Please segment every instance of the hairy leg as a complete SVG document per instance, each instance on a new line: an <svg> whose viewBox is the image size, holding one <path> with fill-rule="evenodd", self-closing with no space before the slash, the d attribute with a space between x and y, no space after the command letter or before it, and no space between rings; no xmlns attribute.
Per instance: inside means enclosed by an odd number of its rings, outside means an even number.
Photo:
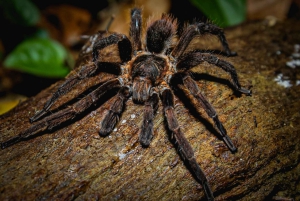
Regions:
<svg viewBox="0 0 300 201"><path fill-rule="evenodd" d="M82 66L82 67L78 73L76 75L66 79L65 82L61 85L59 87L56 92L54 92L52 96L46 103L43 108L32 117L30 118L30 122L34 122L41 118L43 116L48 112L50 108L56 101L59 97L65 94L71 90L74 86L78 84L79 81L88 77L93 76L97 69L97 66L92 63L89 63L89 64Z"/></svg>
<svg viewBox="0 0 300 201"><path fill-rule="evenodd" d="M123 62L127 61L131 59L132 49L131 44L129 40L125 35L119 34L113 34L105 38L103 38L96 42L93 48L93 62L83 66L82 67L76 76L71 77L66 80L46 103L42 110L41 110L32 117L30 119L31 122L37 121L39 119L47 113L51 107L59 97L71 90L78 82L80 80L88 77L93 76L98 68L104 68L110 64L103 63L105 62L99 62L98 59L99 55L98 51L110 45L114 44L118 44L120 57ZM118 65L117 63L113 63L109 65Z"/></svg>
<svg viewBox="0 0 300 201"><path fill-rule="evenodd" d="M13 145L22 140L32 136L38 133L46 130L50 130L55 127L61 124L74 118L79 114L87 110L90 106L96 102L108 91L112 89L121 87L120 81L117 78L112 80L108 81L77 102L71 106L50 115L46 117L29 128L20 133L19 135L4 142L1 142L1 148L3 149L12 145Z"/></svg>
<svg viewBox="0 0 300 201"><path fill-rule="evenodd" d="M183 82L185 86L193 96L194 96L204 109L209 117L212 118L215 124L219 130L223 140L229 149L233 152L235 152L237 149L227 134L226 130L222 124L219 120L216 112L209 102L206 99L201 93L200 90L194 80L188 75L183 78Z"/></svg>
<svg viewBox="0 0 300 201"><path fill-rule="evenodd" d="M98 51L107 47L111 45L116 44L118 45L119 53L120 58L122 62L126 62L130 60L131 58L132 52L132 48L130 40L128 39L126 35L114 33L109 36L104 38L103 38L95 43L93 47L92 55L93 57L93 61L95 64L96 66L99 61L99 53Z"/></svg>
<svg viewBox="0 0 300 201"><path fill-rule="evenodd" d="M100 124L101 124L101 129L100 127L99 133L101 136L105 136L112 132L112 131L117 123L118 123L120 115L122 114L125 103L131 94L130 88L126 87L128 86L123 86L119 91L117 95L114 97L113 101L110 105L108 109L104 112L104 118Z"/></svg>
<svg viewBox="0 0 300 201"><path fill-rule="evenodd" d="M246 89L242 88L239 82L237 73L233 65L226 61L222 60L215 56L209 53L194 52L190 52L178 58L178 62L175 68L179 71L185 71L192 68L192 67L196 66L205 61L218 67L229 73L231 76L233 85L236 89L238 91L245 94L250 95L251 95L251 91Z"/></svg>
<svg viewBox="0 0 300 201"><path fill-rule="evenodd" d="M139 136L139 140L142 145L146 147L148 147L150 144L151 140L153 137L153 121L156 111L158 107L158 102L159 100L158 95L155 91L145 103L144 113L143 122L141 128L141 130Z"/></svg>
<svg viewBox="0 0 300 201"><path fill-rule="evenodd" d="M223 29L213 24L209 23L208 23L201 22L196 24L198 29L201 35L202 34L209 34L216 35L219 39L222 45L227 56L235 56L237 55L236 52L232 52L230 49L224 33Z"/></svg>
<svg viewBox="0 0 300 201"><path fill-rule="evenodd" d="M207 199L208 200L214 200L214 197L211 189L205 175L198 164L194 156L194 152L191 146L185 137L181 130L176 117L174 109L174 96L170 89L166 88L168 89L163 89L163 91L161 91L161 95L164 109L164 113L166 118L169 130L172 132L172 137L174 137L176 142L178 146L178 151L180 155L187 163L188 164L197 180L201 183L204 189Z"/></svg>
<svg viewBox="0 0 300 201"><path fill-rule="evenodd" d="M212 24L201 23L197 23L192 25L188 26L181 36L177 45L173 50L171 54L174 58L177 58L181 56L184 52L192 40L194 38L197 36L208 33L218 36L221 43L224 49L224 50L228 56L232 56L236 55L236 53L231 51L229 48L226 38L222 29L217 26Z"/></svg>

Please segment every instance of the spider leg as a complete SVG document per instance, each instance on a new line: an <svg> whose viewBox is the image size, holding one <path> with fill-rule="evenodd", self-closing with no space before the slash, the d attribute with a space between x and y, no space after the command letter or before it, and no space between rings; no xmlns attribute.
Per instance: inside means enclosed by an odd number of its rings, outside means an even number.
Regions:
<svg viewBox="0 0 300 201"><path fill-rule="evenodd" d="M96 66L99 59L99 55L98 51L110 45L116 44L118 45L119 53L120 58L122 62L126 62L130 60L131 59L132 49L131 43L129 39L125 36L127 35L114 33L109 36L104 38L103 38L95 43L93 47L92 55L93 57L93 62L94 62Z"/></svg>
<svg viewBox="0 0 300 201"><path fill-rule="evenodd" d="M209 23L199 22L201 23L197 23L197 27L199 30L200 34L204 34L208 33L213 35L217 35L228 57L229 56L236 56L237 54L236 52L232 52L230 49L224 33L223 29L213 24Z"/></svg>
<svg viewBox="0 0 300 201"><path fill-rule="evenodd" d="M222 29L215 25L201 22L202 23L198 23L188 26L187 28L183 33L179 40L178 44L177 45L173 50L171 54L174 58L177 58L183 54L187 47L189 45L193 38L202 34L211 33L209 34L217 35L228 57L229 56L233 56L237 55L236 53L231 51L228 45L226 38Z"/></svg>
<svg viewBox="0 0 300 201"><path fill-rule="evenodd" d="M230 138L227 134L226 130L218 118L217 114L213 107L211 105L201 93L195 81L188 75L186 75L183 79L183 81L184 85L197 100L205 110L208 116L213 119L214 122L217 127L218 128L223 139L223 140L227 146L232 152L236 152L238 150L237 149L233 143Z"/></svg>
<svg viewBox="0 0 300 201"><path fill-rule="evenodd" d="M101 39L94 44L92 53L93 57L93 63L90 63L82 67L76 76L67 79L58 89L53 95L46 103L42 110L37 113L32 117L30 118L30 122L33 122L39 119L44 115L45 115L50 108L58 98L68 92L74 86L78 83L78 81L83 79L94 75L99 66L104 66L106 65L100 65L105 63L103 62L99 62L98 64L98 58L99 56L98 51L110 45L114 44L118 44L119 52L120 57L123 62L127 61L131 59L131 55L132 49L131 44L129 40L125 35L119 34L113 34L109 36ZM118 65L117 63L114 65Z"/></svg>
<svg viewBox="0 0 300 201"><path fill-rule="evenodd" d="M141 16L141 9L135 8L131 10L131 19L130 28L130 32L129 34L132 40L134 52L138 51L142 49L141 38L142 19Z"/></svg>
<svg viewBox="0 0 300 201"><path fill-rule="evenodd" d="M125 86L123 86L119 91L117 95L114 97L114 101L113 102L106 111L104 117L104 118L101 123L101 127L99 131L99 133L101 136L105 136L109 134L113 129L118 122L120 116L123 111L124 105L126 101L129 97L131 95L131 91L129 87Z"/></svg>
<svg viewBox="0 0 300 201"><path fill-rule="evenodd" d="M141 131L139 135L139 140L142 145L142 146L147 147L150 145L151 140L153 137L153 119L155 115L156 111L158 107L158 100L159 102L158 94L155 92L153 92L149 99L145 102L144 114L142 126L141 127Z"/></svg>
<svg viewBox="0 0 300 201"><path fill-rule="evenodd" d="M97 66L92 63L86 65L84 65L76 75L72 77L66 79L65 81L62 85L61 84L57 90L52 96L46 103L43 108L32 117L30 118L30 122L34 122L41 118L41 117L47 113L50 108L56 101L59 97L65 94L71 90L73 86L74 86L81 80L87 77L89 77L93 75L96 71L97 70Z"/></svg>
<svg viewBox="0 0 300 201"><path fill-rule="evenodd" d="M236 89L238 91L245 94L250 95L251 95L251 91L246 89L242 88L239 82L237 73L233 65L226 61L222 60L215 56L209 53L193 52L189 52L178 59L179 61L176 67L177 71L187 70L193 67L198 65L204 61L205 61L218 67L229 73L231 76L233 85Z"/></svg>
<svg viewBox="0 0 300 201"><path fill-rule="evenodd" d="M46 130L50 130L55 127L69 120L75 118L79 114L87 110L90 106L96 102L108 91L112 89L121 87L121 83L119 79L116 78L105 83L97 88L89 94L71 106L50 115L46 117L29 128L22 132L17 136L10 139L4 142L1 142L1 148L3 149L12 145L13 145L22 140L30 137L38 133Z"/></svg>
<svg viewBox="0 0 300 201"><path fill-rule="evenodd" d="M205 175L198 164L194 156L194 152L191 146L185 137L181 130L176 117L174 109L174 96L170 89L168 88L164 88L162 92L161 90L161 95L164 109L164 113L166 118L169 130L171 131L176 143L177 143L178 147L178 151L180 155L188 164L196 178L202 185L204 189L207 200L214 200L214 197L212 191L210 187L207 179Z"/></svg>

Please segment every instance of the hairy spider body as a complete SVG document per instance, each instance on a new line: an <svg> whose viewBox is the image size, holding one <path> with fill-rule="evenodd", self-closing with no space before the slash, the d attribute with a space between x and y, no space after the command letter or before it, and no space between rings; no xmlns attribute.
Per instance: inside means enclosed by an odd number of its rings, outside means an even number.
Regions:
<svg viewBox="0 0 300 201"><path fill-rule="evenodd" d="M142 21L140 9L136 8L131 10L130 39L126 35L115 33L105 37L92 36L93 44L92 50L90 52L92 60L81 66L75 75L68 77L47 102L42 110L36 113L30 120L32 122L39 121L15 137L1 143L1 147L5 148L44 130L49 130L73 118L89 109L92 105L100 100L107 91L118 89L117 93L113 98L111 103L102 114L103 118L99 132L100 136L105 136L112 132L119 120L127 100L131 97L135 103L144 104L144 112L143 121L140 130L139 141L145 147L149 146L153 135L153 122L158 106L159 99L161 99L168 128L171 132L177 146L179 154L186 162L195 177L202 185L208 200L214 200L212 191L205 176L197 162L194 156L194 152L181 130L174 109L174 96L171 87L174 79L180 79L185 87L195 98L214 122L229 149L235 153L236 148L228 136L214 109L201 93L197 84L190 75L189 70L205 61L222 69L231 75L233 85L237 91L250 95L251 91L241 88L235 69L231 64L209 53L203 53L197 50L190 51L186 50L192 39L201 34L211 33L218 36L226 54L230 56L236 54L230 51L226 39L222 30L213 24L197 23L187 26L180 36L176 36L177 21L169 15L164 14L159 20L148 22L144 45L141 39ZM46 114L59 97L67 93L80 81L96 75L97 71L115 74L114 78L108 80L70 106L48 115ZM102 56L101 51L112 45L117 45L120 61L108 62Z"/></svg>

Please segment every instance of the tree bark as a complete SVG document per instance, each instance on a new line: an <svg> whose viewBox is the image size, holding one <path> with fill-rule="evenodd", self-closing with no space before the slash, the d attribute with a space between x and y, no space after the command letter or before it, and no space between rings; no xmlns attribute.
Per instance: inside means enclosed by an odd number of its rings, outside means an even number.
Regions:
<svg viewBox="0 0 300 201"><path fill-rule="evenodd" d="M207 64L199 65L194 71L199 86L209 101L215 108L228 133L238 148L237 153L232 154L218 137L212 121L189 94L176 93L176 113L182 129L194 150L196 158L207 177L217 200L261 200L281 197L299 200L300 150L299 130L300 126L300 104L299 67L293 69L286 66L294 50L294 44L300 44L300 21L288 20L284 22L277 22L274 26L265 21L246 24L225 31L231 48L238 53L238 56L229 58L218 55L219 57L232 63L236 69L243 87L252 89L253 96L246 96L235 93L229 81L230 76L222 70ZM55 130L43 132L32 138L0 151L0 200L136 200L198 200L204 196L201 185L195 180L178 155L168 136L161 103L154 121L155 135L149 148L143 148L137 141L143 115L143 106L134 104L131 99L127 101L125 110L115 130L108 136L103 138L98 135L101 112L109 102L95 108ZM0 141L8 140L30 126L29 119L34 113L42 108L45 103L62 82L60 81L37 95L20 104L14 109L0 118ZM61 98L53 107L57 107L74 97L84 89L94 84L97 80L89 79ZM293 86L285 87L278 84L275 79L280 73L289 78ZM203 40L204 50L211 41ZM107 74L102 74L101 79L108 79ZM197 104L195 108L191 106L190 101Z"/></svg>

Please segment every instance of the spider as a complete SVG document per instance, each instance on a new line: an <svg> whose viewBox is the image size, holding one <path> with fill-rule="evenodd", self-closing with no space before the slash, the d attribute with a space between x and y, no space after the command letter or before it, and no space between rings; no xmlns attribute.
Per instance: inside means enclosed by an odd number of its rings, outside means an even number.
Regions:
<svg viewBox="0 0 300 201"><path fill-rule="evenodd" d="M181 130L174 109L174 97L173 90L175 86L173 80L179 79L188 91L204 109L209 117L212 118L222 137L224 142L233 153L237 150L235 146L227 134L214 109L202 94L197 84L191 76L191 69L204 62L217 66L231 75L233 85L237 91L251 96L251 91L241 88L235 68L228 62L220 59L212 54L198 50L187 51L188 46L194 38L202 34L212 34L218 36L227 56L237 55L229 49L223 30L215 25L208 23L199 22L188 25L180 35L177 34L177 20L169 14L163 14L160 19L149 21L146 30L144 44L142 40L142 24L141 9L135 7L131 12L129 39L125 34L113 33L105 35L103 31L89 38L93 48L89 52L91 60L80 66L78 71L71 76L67 77L64 82L46 103L42 109L30 118L31 122L39 121L13 138L1 143L3 149L45 130L49 130L70 120L89 109L94 104L100 101L107 92L113 89L117 90L108 109L102 114L103 118L99 132L100 136L105 136L112 132L121 115L127 100L131 97L135 103L144 105L143 121L140 129L139 140L142 146L148 147L153 137L153 122L160 98L162 103L167 126L178 149L178 153L188 166L195 178L203 187L207 200L214 200L214 196L207 179L194 157L194 151ZM87 93L84 97L70 106L47 115L52 105L61 97L68 92L81 80L85 80L97 75L96 71L109 72L115 75ZM118 55L120 62L104 62L105 58L101 57L101 52L113 45L118 48Z"/></svg>

